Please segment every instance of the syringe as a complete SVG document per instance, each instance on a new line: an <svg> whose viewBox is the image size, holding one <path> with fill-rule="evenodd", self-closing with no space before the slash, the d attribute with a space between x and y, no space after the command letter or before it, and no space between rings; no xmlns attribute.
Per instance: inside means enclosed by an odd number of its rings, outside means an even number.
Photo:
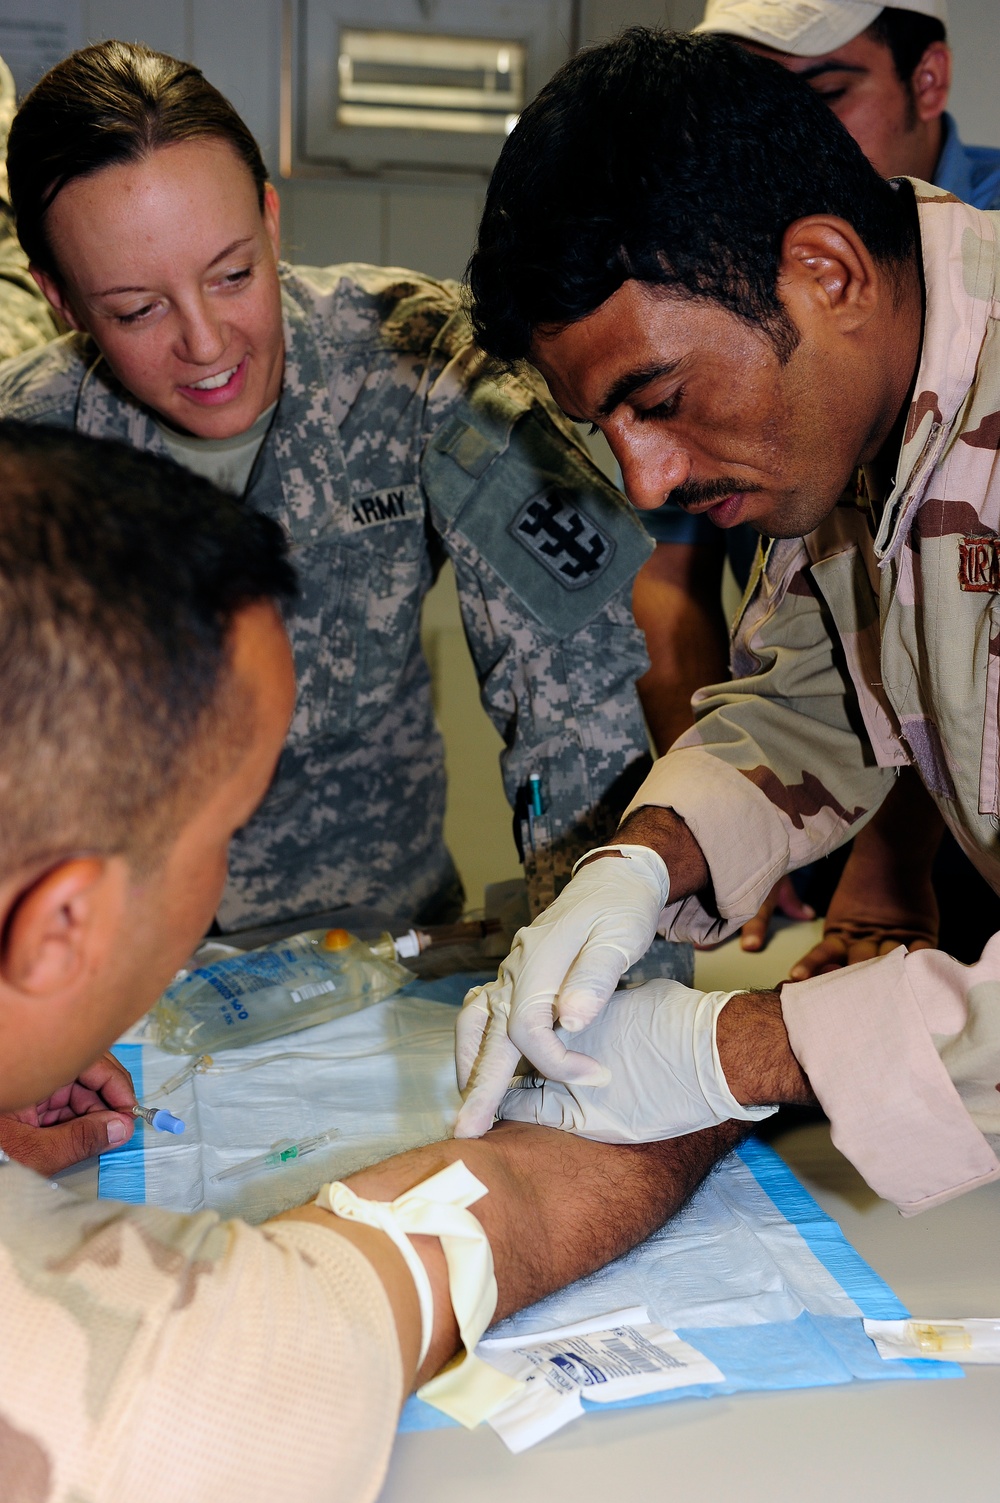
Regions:
<svg viewBox="0 0 1000 1503"><path fill-rule="evenodd" d="M338 1135L338 1129L332 1128L324 1132L306 1137L297 1141L286 1139L276 1141L267 1153L255 1157L217 1173L210 1178L214 1181L236 1178L253 1173L260 1169L279 1167L288 1162L300 1159L326 1145Z"/></svg>
<svg viewBox="0 0 1000 1503"><path fill-rule="evenodd" d="M148 1107L143 1107L137 1104L131 1108L132 1115L144 1121L156 1130L177 1134L184 1133L186 1124L165 1110Z"/></svg>

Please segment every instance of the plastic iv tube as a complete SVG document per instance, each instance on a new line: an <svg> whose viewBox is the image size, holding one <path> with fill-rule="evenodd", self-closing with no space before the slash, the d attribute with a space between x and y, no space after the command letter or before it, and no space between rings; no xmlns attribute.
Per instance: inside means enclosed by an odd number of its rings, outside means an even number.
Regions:
<svg viewBox="0 0 1000 1503"><path fill-rule="evenodd" d="M206 1054L188 1062L182 1069L170 1077L152 1093L148 1099L154 1101L159 1100L170 1094L191 1079L195 1074L205 1072L213 1063L212 1056Z"/></svg>
<svg viewBox="0 0 1000 1503"><path fill-rule="evenodd" d="M206 1073L222 1075L256 1069L285 1059L328 1060L348 1060L365 1058L411 1045L419 1040L433 1038L439 1041L451 1036L451 1029L435 1027L410 1031L390 1040L355 1051L329 1052L307 1051L283 1051L240 1063L214 1065L206 1068Z"/></svg>
<svg viewBox="0 0 1000 1503"><path fill-rule="evenodd" d="M186 1123L164 1110L150 1107L143 1107L137 1104L131 1108L132 1115L144 1121L156 1130L177 1134L185 1132Z"/></svg>
<svg viewBox="0 0 1000 1503"><path fill-rule="evenodd" d="M298 1160L323 1147L338 1135L338 1129L332 1128L324 1132L306 1137L297 1141L285 1139L276 1141L267 1153L252 1158L213 1175L211 1181L220 1181L244 1176L266 1168L279 1167L288 1162Z"/></svg>

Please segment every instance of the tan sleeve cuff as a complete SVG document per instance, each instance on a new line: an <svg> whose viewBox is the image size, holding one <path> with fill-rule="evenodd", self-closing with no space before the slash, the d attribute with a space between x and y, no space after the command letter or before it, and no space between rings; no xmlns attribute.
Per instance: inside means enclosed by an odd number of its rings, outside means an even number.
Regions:
<svg viewBox="0 0 1000 1503"><path fill-rule="evenodd" d="M672 809L685 822L699 844L709 866L718 913L709 913L695 896L667 905L661 927L670 939L712 944L726 938L757 913L774 884L787 870L789 855L788 840L781 818L766 795L739 771L701 748L678 748L671 751L655 763L625 814L649 805Z"/></svg>
<svg viewBox="0 0 1000 1503"><path fill-rule="evenodd" d="M901 946L889 955L782 988L781 1003L791 1047L831 1122L831 1139L880 1196L895 1203L904 1215L912 1215L1000 1177L1000 1162L968 1113L937 1052L921 1002L907 975L905 949Z"/></svg>

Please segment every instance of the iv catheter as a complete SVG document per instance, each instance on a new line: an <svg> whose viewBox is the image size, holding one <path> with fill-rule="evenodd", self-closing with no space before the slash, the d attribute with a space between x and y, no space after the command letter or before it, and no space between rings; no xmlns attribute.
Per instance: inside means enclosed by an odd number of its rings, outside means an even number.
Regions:
<svg viewBox="0 0 1000 1503"><path fill-rule="evenodd" d="M325 1146L338 1135L338 1129L332 1128L324 1132L309 1136L297 1141L282 1139L274 1143L269 1151L212 1175L212 1180L217 1181L235 1178L254 1173L259 1169L278 1167L288 1162L300 1159Z"/></svg>

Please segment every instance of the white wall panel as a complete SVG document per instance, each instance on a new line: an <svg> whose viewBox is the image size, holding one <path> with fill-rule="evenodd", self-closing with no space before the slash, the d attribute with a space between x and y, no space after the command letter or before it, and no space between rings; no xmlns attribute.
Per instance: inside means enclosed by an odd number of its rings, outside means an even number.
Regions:
<svg viewBox="0 0 1000 1503"><path fill-rule="evenodd" d="M270 173L278 173L278 111L280 70L281 12L279 0L193 0L192 56L209 79L232 101L258 140Z"/></svg>
<svg viewBox="0 0 1000 1503"><path fill-rule="evenodd" d="M156 50L187 58L192 56L191 19L191 0L84 0L83 10L84 30L89 42L111 38L140 42Z"/></svg>
<svg viewBox="0 0 1000 1503"><path fill-rule="evenodd" d="M389 192L387 200L387 232L384 252L387 263L414 267L438 277L461 278L470 254L482 205L482 195L479 189L435 191L430 190L395 188Z"/></svg>
<svg viewBox="0 0 1000 1503"><path fill-rule="evenodd" d="M317 183L300 180L278 182L282 208L282 252L288 260L302 264L321 265L347 261L361 261L379 264L386 259L383 249L384 193L377 185L340 183Z"/></svg>
<svg viewBox="0 0 1000 1503"><path fill-rule="evenodd" d="M950 103L963 138L967 143L1000 146L1000 97L997 86L1000 69L1000 3L996 0L949 0L949 32L954 52L954 81Z"/></svg>

